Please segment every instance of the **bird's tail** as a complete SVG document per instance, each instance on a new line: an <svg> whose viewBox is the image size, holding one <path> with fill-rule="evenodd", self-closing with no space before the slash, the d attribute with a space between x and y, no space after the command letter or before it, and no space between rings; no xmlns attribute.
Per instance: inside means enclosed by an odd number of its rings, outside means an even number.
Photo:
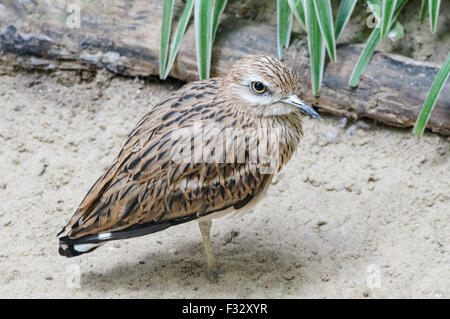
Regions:
<svg viewBox="0 0 450 319"><path fill-rule="evenodd" d="M104 243L77 243L77 240L72 240L70 239L66 236L59 238L59 249L58 251L61 256L69 257L68 258L77 256L82 254L91 252L103 244Z"/></svg>
<svg viewBox="0 0 450 319"><path fill-rule="evenodd" d="M158 232L172 226L190 221L197 218L197 214L194 214L189 216L161 223L151 222L143 224L136 224L121 230L87 235L76 239L72 239L67 236L59 237L59 254L66 257L74 257L86 253L91 252L103 244L108 241L125 239L142 236L149 234ZM65 231L64 229L58 235Z"/></svg>

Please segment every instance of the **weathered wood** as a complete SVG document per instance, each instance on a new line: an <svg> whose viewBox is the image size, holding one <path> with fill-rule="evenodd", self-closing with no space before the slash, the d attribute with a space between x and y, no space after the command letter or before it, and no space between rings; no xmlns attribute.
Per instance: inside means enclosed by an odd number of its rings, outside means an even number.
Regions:
<svg viewBox="0 0 450 319"><path fill-rule="evenodd" d="M157 75L161 17L163 0L111 0L97 1L55 0L51 1L39 0L29 1L1 0L0 5L0 62L32 69L73 69L106 68L118 74L133 76ZM319 98L312 96L309 78L309 62L305 40L294 34L292 45L285 52L285 61L295 67L300 77L300 89L302 97L323 111L354 118L368 117L390 125L405 127L413 126L428 91L439 68L431 63L418 62L407 58L376 52L357 89L352 89L347 86L348 79L361 51L361 46L344 45L338 46L338 63L327 63ZM232 17L223 17L213 49L212 76L226 74L235 60L250 54L268 54L276 56L276 28ZM170 76L187 81L197 80L197 72L193 28L191 24L181 46L179 55ZM450 136L450 91L447 83L433 111L427 127L433 131ZM80 28L72 28L70 22L76 22L76 13L74 5L79 5L81 21Z"/></svg>

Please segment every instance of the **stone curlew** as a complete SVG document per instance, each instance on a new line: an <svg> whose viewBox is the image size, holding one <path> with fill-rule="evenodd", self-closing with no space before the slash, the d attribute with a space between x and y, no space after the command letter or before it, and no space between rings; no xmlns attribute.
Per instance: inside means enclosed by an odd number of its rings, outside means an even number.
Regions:
<svg viewBox="0 0 450 319"><path fill-rule="evenodd" d="M295 95L298 85L298 79L293 69L275 58L259 55L245 58L237 62L226 77L193 82L185 85L152 108L139 122L126 141L116 160L91 188L68 223L59 234L59 253L64 256L71 257L92 251L107 241L136 237L160 231L172 226L197 219L201 233L207 258L208 276L215 278L217 274L210 239L211 219L231 213L239 214L249 210L265 193L274 175L293 156L302 135L301 117L304 113L320 120L319 114Z"/></svg>

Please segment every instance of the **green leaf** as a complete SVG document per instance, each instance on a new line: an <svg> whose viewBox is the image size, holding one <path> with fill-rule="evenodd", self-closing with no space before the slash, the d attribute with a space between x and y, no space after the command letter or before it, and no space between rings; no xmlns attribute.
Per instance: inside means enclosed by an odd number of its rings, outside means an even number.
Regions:
<svg viewBox="0 0 450 319"><path fill-rule="evenodd" d="M159 61L159 70L160 78L163 79L166 72L167 54L168 54L169 42L171 31L172 20L173 4L173 0L164 0L163 15L161 33Z"/></svg>
<svg viewBox="0 0 450 319"><path fill-rule="evenodd" d="M381 20L382 1L383 0L367 0L368 7L372 13L375 17L378 22L378 24ZM378 26L379 28L379 25Z"/></svg>
<svg viewBox="0 0 450 319"><path fill-rule="evenodd" d="M396 6L397 0L383 0L382 6L381 19L381 37L384 38L391 26L394 12Z"/></svg>
<svg viewBox="0 0 450 319"><path fill-rule="evenodd" d="M192 12L194 0L188 0L185 6L181 17L176 30L174 38L171 45L171 50L168 62L164 75L161 79L166 79L170 72L172 68L180 46L183 37L185 32Z"/></svg>
<svg viewBox="0 0 450 319"><path fill-rule="evenodd" d="M383 0L367 0L367 3L369 8L374 15L377 20L381 21L382 12ZM396 0L396 4L391 22L391 28L394 24L394 21L397 17L400 12L406 4L408 0Z"/></svg>
<svg viewBox="0 0 450 319"><path fill-rule="evenodd" d="M279 59L283 59L283 48L288 47L290 39L292 24L292 15L287 0L277 0L277 41L278 55Z"/></svg>
<svg viewBox="0 0 450 319"><path fill-rule="evenodd" d="M360 77L367 67L370 61L377 46L381 40L381 28L374 28L361 54L351 75L349 85L352 87L358 86Z"/></svg>
<svg viewBox="0 0 450 319"><path fill-rule="evenodd" d="M358 0L342 0L339 8L335 24L335 37L336 41L337 41L342 32L351 16L357 1Z"/></svg>
<svg viewBox="0 0 450 319"><path fill-rule="evenodd" d="M215 37L217 30L219 22L219 18L220 16L223 12L226 6L227 2L227 0L216 0L215 2L214 9L213 28L213 37L212 42L214 42Z"/></svg>
<svg viewBox="0 0 450 319"><path fill-rule="evenodd" d="M291 10L295 17L301 25L304 30L306 31L305 20L305 15L304 8L302 0L288 0L288 4L289 4Z"/></svg>
<svg viewBox="0 0 450 319"><path fill-rule="evenodd" d="M397 19L398 16L401 11L404 7L408 1L409 0L397 0L396 5L393 16L392 20L392 24L393 24L395 19Z"/></svg>
<svg viewBox="0 0 450 319"><path fill-rule="evenodd" d="M403 38L404 34L404 29L402 25L396 20L391 27L389 32L388 33L388 38L392 40L393 41Z"/></svg>
<svg viewBox="0 0 450 319"><path fill-rule="evenodd" d="M363 74L369 63L374 53L376 48L381 40L381 28L379 23L378 26L374 28L367 42L365 47L360 56L350 77L349 84L352 88L358 85L361 74ZM397 0L395 8L392 16L391 23L389 30L390 32L389 37L395 39L401 37L403 34L403 28L400 23L396 20L398 15L403 8L407 1L408 0ZM381 20L380 4L382 4L381 0L367 0L369 7L378 21L382 21Z"/></svg>
<svg viewBox="0 0 450 319"><path fill-rule="evenodd" d="M199 78L202 80L208 78L210 74L211 51L212 47L213 22L214 14L214 10L213 1L209 0L195 0L194 12L195 26L195 35L197 59Z"/></svg>
<svg viewBox="0 0 450 319"><path fill-rule="evenodd" d="M435 32L438 19L440 3L442 1L438 0L429 0L429 15L430 19L431 31L433 33Z"/></svg>
<svg viewBox="0 0 450 319"><path fill-rule="evenodd" d="M420 19L423 24L425 18L428 13L428 0L422 0L420 14Z"/></svg>
<svg viewBox="0 0 450 319"><path fill-rule="evenodd" d="M433 109L438 97L444 86L444 85L450 74L450 53L449 53L443 65L437 75L428 93L421 111L415 124L413 131L418 137L421 137L423 133L431 113Z"/></svg>
<svg viewBox="0 0 450 319"><path fill-rule="evenodd" d="M325 55L325 46L324 42L320 28L319 23L317 19L313 2L308 0L304 0L303 4L305 11L305 25L307 30L308 36L308 47L310 56L311 72L311 84L314 95L318 96L322 80L324 67Z"/></svg>
<svg viewBox="0 0 450 319"><path fill-rule="evenodd" d="M392 23L389 30L388 37L392 40L394 41L404 37L404 29L403 27L397 19L398 16L401 11L406 4L408 0L397 0L396 6L394 12L392 20Z"/></svg>
<svg viewBox="0 0 450 319"><path fill-rule="evenodd" d="M335 35L331 4L330 0L317 0L313 1L317 18L322 36L325 41L326 47L331 61L336 61L336 50Z"/></svg>

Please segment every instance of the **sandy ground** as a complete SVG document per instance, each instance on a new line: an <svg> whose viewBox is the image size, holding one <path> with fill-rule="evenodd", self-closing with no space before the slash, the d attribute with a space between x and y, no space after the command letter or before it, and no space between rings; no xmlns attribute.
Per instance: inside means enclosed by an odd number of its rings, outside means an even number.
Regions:
<svg viewBox="0 0 450 319"><path fill-rule="evenodd" d="M305 136L297 154L274 181L266 196L250 214L238 219L225 218L215 222L212 229L214 250L223 275L219 283L208 282L201 238L195 222L180 225L153 235L107 244L92 253L70 259L59 256L56 234L68 220L90 187L118 153L128 133L153 104L180 85L175 82L163 84L153 80L123 79L101 71L96 75L64 72L56 74L22 73L0 75L0 297L68 298L97 297L177 298L244 297L255 298L390 297L450 298L450 192L450 140L427 132L420 142L407 130L394 129L369 122L347 123L342 119L326 116L323 122L306 119L304 124Z"/></svg>

